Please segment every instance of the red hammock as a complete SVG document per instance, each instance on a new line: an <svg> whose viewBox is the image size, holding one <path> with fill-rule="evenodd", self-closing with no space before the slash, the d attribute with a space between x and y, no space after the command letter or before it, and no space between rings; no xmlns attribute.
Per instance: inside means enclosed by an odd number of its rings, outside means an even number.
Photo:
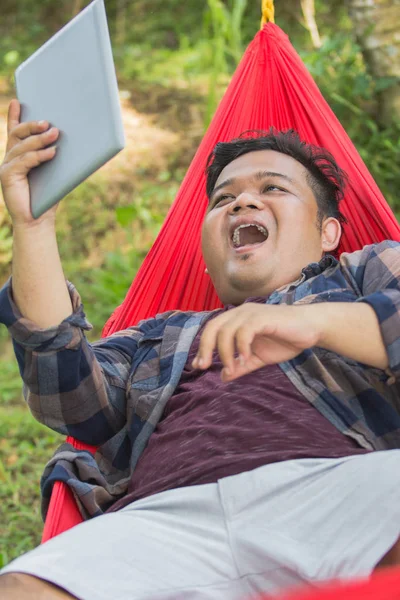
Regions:
<svg viewBox="0 0 400 600"><path fill-rule="evenodd" d="M311 589L306 586L304 590L300 589L277 596L261 596L257 600L400 600L400 569L396 567L378 571L372 574L370 580L364 579L358 579L350 582L334 581L329 582L319 589Z"/></svg>
<svg viewBox="0 0 400 600"><path fill-rule="evenodd" d="M211 124L195 156L160 232L136 277L123 303L114 313L105 326L103 336L136 324L140 320L171 309L204 311L219 308L221 304L208 276L204 274L205 266L202 258L200 240L201 225L207 204L204 170L208 156L217 142L228 141L249 129L269 129L271 125L282 130L294 128L305 141L327 148L349 176L349 185L340 209L350 222L345 228L339 251L354 251L368 244L388 239L400 241L400 228L394 216L354 146L320 92L286 36L279 27L268 22L257 34L247 49L219 106ZM73 526L82 520L71 493L62 483L55 483L43 535L44 541ZM77 447L95 452L94 448L68 438Z"/></svg>

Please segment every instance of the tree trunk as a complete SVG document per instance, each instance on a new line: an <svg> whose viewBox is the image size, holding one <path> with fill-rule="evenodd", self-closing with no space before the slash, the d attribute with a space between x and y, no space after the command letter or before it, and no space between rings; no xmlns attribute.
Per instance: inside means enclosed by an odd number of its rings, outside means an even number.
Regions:
<svg viewBox="0 0 400 600"><path fill-rule="evenodd" d="M400 0L348 0L356 38L363 52L364 58L371 73L375 78L386 77L399 78L398 82L382 91L380 95L380 119L383 125L390 125L394 118L400 120L400 35L399 29L400 19Z"/></svg>

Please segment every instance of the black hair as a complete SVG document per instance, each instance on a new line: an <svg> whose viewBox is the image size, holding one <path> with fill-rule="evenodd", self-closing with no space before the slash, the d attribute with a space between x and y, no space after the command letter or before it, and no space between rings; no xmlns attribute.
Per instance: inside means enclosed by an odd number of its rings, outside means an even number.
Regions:
<svg viewBox="0 0 400 600"><path fill-rule="evenodd" d="M325 149L302 141L295 130L280 131L272 128L268 131L249 130L243 133L237 138L230 141L218 143L208 158L206 170L207 181L206 190L208 198L210 198L218 178L223 169L231 162L237 158L249 152L264 150L271 150L288 155L303 165L307 172L306 179L314 194L318 206L317 225L321 228L323 219L327 217L334 217L342 224L347 223L345 216L339 211L339 204L344 195L344 191L347 180L347 175L337 164L331 153Z"/></svg>

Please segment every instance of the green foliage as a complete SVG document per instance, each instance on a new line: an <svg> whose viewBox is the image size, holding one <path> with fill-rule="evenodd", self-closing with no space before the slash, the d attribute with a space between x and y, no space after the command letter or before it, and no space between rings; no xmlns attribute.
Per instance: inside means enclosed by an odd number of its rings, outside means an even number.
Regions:
<svg viewBox="0 0 400 600"><path fill-rule="evenodd" d="M3 59L4 64L8 67L16 67L17 65L20 61L20 55L18 51L14 50L10 50L4 54Z"/></svg>
<svg viewBox="0 0 400 600"><path fill-rule="evenodd" d="M5 268L10 264L12 257L12 243L11 228L8 222L0 222L0 273L2 267Z"/></svg>
<svg viewBox="0 0 400 600"><path fill-rule="evenodd" d="M247 4L247 0L234 0L231 10L220 0L208 0L209 15L206 14L206 24L209 28L208 36L211 42L210 47L212 48L213 58L212 68L210 73L209 90L207 105L205 126L207 126L211 120L217 104L218 96L218 85L220 80L221 74L230 73L240 60L243 52L242 37L242 21L244 12Z"/></svg>
<svg viewBox="0 0 400 600"><path fill-rule="evenodd" d="M116 216L118 223L129 231L132 224L135 229L138 224L147 230L150 242L139 249L134 245L124 252L119 249L106 254L104 262L101 267L84 273L76 273L77 284L87 307L87 315L94 329L91 337L97 337L101 331L106 321L115 309L123 300L153 241L156 237L164 219L165 210L160 211L160 204L171 196L175 196L176 190L176 184L172 184L169 188L169 193L161 194L158 186L144 186L135 203L130 205L116 208ZM160 178L165 178L167 172L163 172Z"/></svg>
<svg viewBox="0 0 400 600"><path fill-rule="evenodd" d="M323 94L355 145L388 202L399 216L400 214L400 200L398 194L400 179L398 168L400 153L400 122L394 121L390 128L383 129L376 124L379 107L378 93L394 84L393 78L385 78L375 79L368 73L358 45L347 35L339 33L330 38L326 38L321 49L301 53L302 58Z"/></svg>
<svg viewBox="0 0 400 600"><path fill-rule="evenodd" d="M135 202L126 206L121 206L116 208L116 215L118 223L124 228L133 222L142 224L156 236L163 221L163 214L159 211L158 207L169 198L173 200L177 191L177 184L173 185L166 189L157 185L147 185L140 194L135 197ZM160 183L168 181L170 174L167 170L160 173L158 180Z"/></svg>
<svg viewBox="0 0 400 600"><path fill-rule="evenodd" d="M207 36L211 38L213 42L215 62L220 64L222 73L228 71L227 66L226 59L231 57L231 67L237 65L241 58L243 53L242 32L242 23L243 17L247 4L247 0L233 0L231 9L220 0L208 0L209 13L205 15L205 21L211 31L211 35Z"/></svg>
<svg viewBox="0 0 400 600"><path fill-rule="evenodd" d="M19 371L18 365L15 359L0 360L0 406L10 404L8 403L19 401L22 394L22 382ZM1 330L6 331L4 327Z"/></svg>
<svg viewBox="0 0 400 600"><path fill-rule="evenodd" d="M35 546L39 543L43 526L40 514L40 505L39 482L43 469L43 465L47 462L62 438L36 422L29 414L28 410L23 405L5 407L0 405L0 563L0 567L19 555Z"/></svg>
<svg viewBox="0 0 400 600"><path fill-rule="evenodd" d="M116 62L120 76L124 81L137 81L151 83L158 83L164 86L176 85L183 82L187 85L194 83L194 78L204 73L204 66L211 63L212 59L211 50L206 42L198 42L195 46L191 45L187 36L182 34L179 41L179 51L168 48L152 48L149 43L139 46L135 44L125 46L116 52Z"/></svg>
<svg viewBox="0 0 400 600"><path fill-rule="evenodd" d="M98 339L105 323L117 306L121 304L140 266L145 254L133 249L125 255L119 250L107 253L102 267L77 275L75 281L85 303L85 312L94 329L89 335L89 339Z"/></svg>
<svg viewBox="0 0 400 600"><path fill-rule="evenodd" d="M168 171L161 171L158 176L158 183L143 182L134 195L134 203L114 207L113 211L106 210L108 216L104 220L104 224L108 223L108 217L112 218L110 226L116 229L118 223L125 240L124 246L105 253L99 267L95 268L82 264L82 253L85 249L78 246L79 239L75 240L76 254L67 250L73 244L64 224L60 232L62 255L65 251L64 267L68 277L77 287L85 303L87 317L94 328L89 337L94 339L98 337L107 319L124 298L136 274L161 227L166 213L176 194L178 185L174 174ZM75 215L79 222L76 226L80 230L87 225L90 229L93 215L90 210L87 217ZM87 241L93 245L93 233L88 231ZM73 212L70 205L65 212L65 217ZM107 190L102 188L102 197L108 197ZM73 199L73 204L79 204L79 199ZM74 222L69 228L75 229ZM98 234L105 235L102 229ZM95 221L99 223L98 214Z"/></svg>

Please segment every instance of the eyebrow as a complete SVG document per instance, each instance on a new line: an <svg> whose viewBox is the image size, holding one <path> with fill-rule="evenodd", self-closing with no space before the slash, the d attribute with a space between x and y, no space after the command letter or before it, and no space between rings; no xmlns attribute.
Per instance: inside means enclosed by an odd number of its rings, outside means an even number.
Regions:
<svg viewBox="0 0 400 600"><path fill-rule="evenodd" d="M259 171L253 175L253 180L259 181L268 177L272 177L284 179L291 184L294 184L294 181L288 176L282 173L275 172L271 171ZM210 196L210 201L215 197L216 192L225 187L236 183L237 179L233 177L225 180L217 186L215 187Z"/></svg>

